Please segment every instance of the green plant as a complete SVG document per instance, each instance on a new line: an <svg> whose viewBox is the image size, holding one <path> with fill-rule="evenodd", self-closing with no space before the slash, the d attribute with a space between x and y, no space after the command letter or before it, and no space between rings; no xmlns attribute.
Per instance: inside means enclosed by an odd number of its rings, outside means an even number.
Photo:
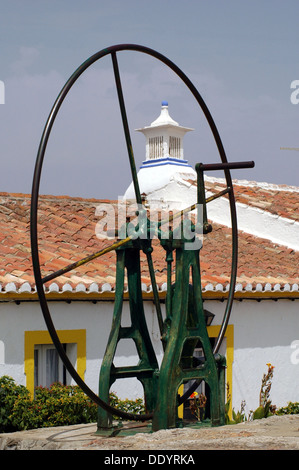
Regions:
<svg viewBox="0 0 299 470"><path fill-rule="evenodd" d="M266 406L259 406L256 410L252 412L252 419L254 420L259 419L266 418L270 416L275 413L272 413L271 411L270 402L268 402L264 405Z"/></svg>
<svg viewBox="0 0 299 470"><path fill-rule="evenodd" d="M286 407L282 407L276 410L275 414L279 415L292 414L299 414L299 402L289 402L287 406Z"/></svg>
<svg viewBox="0 0 299 470"><path fill-rule="evenodd" d="M231 402L231 396L230 391L229 384L228 382L226 386L227 392L227 400L225 404L225 424L230 424L230 420L229 413Z"/></svg>
<svg viewBox="0 0 299 470"><path fill-rule="evenodd" d="M268 367L267 373L263 374L259 397L259 407L254 411L250 411L250 412L247 418L244 411L246 405L245 401L241 401L241 407L240 411L235 412L234 408L232 411L232 420L229 416L229 412L231 401L231 397L229 389L229 385L227 383L227 401L225 405L225 420L226 424L234 424L253 419L253 420L258 419L266 418L276 413L276 406L271 404L270 395L274 370L274 366L273 367L270 363L266 364ZM283 411L280 412L283 414Z"/></svg>
<svg viewBox="0 0 299 470"><path fill-rule="evenodd" d="M134 400L127 399L123 400L119 399L115 393L114 392L110 392L110 404L117 409L130 413L138 414L141 413L145 413L145 408L143 400L140 398L138 398ZM116 415L114 418L119 419Z"/></svg>
<svg viewBox="0 0 299 470"><path fill-rule="evenodd" d="M263 375L259 398L259 407L253 412L252 416L253 420L258 419L266 418L275 413L276 407L271 404L270 396L270 392L272 383L274 368L270 363L267 363L268 369L267 373L264 373Z"/></svg>
<svg viewBox="0 0 299 470"><path fill-rule="evenodd" d="M272 384L273 375L274 367L269 363L265 364L268 366L268 370L266 374L265 373L263 374L262 383L260 391L259 401L259 405L265 407L267 403L271 402L270 401L270 392Z"/></svg>
<svg viewBox="0 0 299 470"><path fill-rule="evenodd" d="M25 400L29 399L30 395L28 389L24 386L15 384L15 381L11 378L7 376L2 376L0 379L0 432L10 432L14 431L18 429L11 417L12 412L14 407L17 400Z"/></svg>
<svg viewBox="0 0 299 470"><path fill-rule="evenodd" d="M41 427L68 425L78 424L96 421L97 411L97 407L82 391L78 386L65 386L59 383L55 383L49 389L45 387L37 387L35 390L35 396L33 400L29 398L25 400L21 398L16 400L11 416L13 423L21 429L29 429Z"/></svg>
<svg viewBox="0 0 299 470"><path fill-rule="evenodd" d="M229 384L227 384L227 401L225 404L225 423L228 424L237 424L242 422L247 421L247 419L244 410L245 410L246 402L243 400L241 403L241 409L238 411L236 413L233 407L232 412L232 419L230 418L229 413L230 406L231 402L231 396L229 388Z"/></svg>
<svg viewBox="0 0 299 470"><path fill-rule="evenodd" d="M245 410L246 402L243 400L241 403L241 407L239 411L235 412L234 409L232 410L233 424L237 424L242 422L247 421L247 419L244 410Z"/></svg>
<svg viewBox="0 0 299 470"><path fill-rule="evenodd" d="M203 394L198 394L197 392L193 392L190 396L189 404L191 413L196 417L198 421L202 421L204 418L204 413L207 400L207 397Z"/></svg>
<svg viewBox="0 0 299 470"><path fill-rule="evenodd" d="M23 386L16 385L12 378L4 376L0 380L0 432L7 432L44 427L67 425L79 424L91 422L96 422L98 408L96 404L86 396L79 386L65 386L59 383L54 383L50 388L42 387L36 387L34 399L32 399L28 390ZM124 411L136 413L144 412L144 407L143 400L139 398L135 400L120 400L113 391L110 395L110 403L116 408Z"/></svg>

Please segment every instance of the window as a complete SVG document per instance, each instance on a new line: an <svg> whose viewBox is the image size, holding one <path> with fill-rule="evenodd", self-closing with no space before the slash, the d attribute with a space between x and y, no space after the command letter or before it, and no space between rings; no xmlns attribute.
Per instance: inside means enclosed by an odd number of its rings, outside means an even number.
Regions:
<svg viewBox="0 0 299 470"><path fill-rule="evenodd" d="M169 156L173 158L180 158L180 151L181 143L180 141L181 139L177 137L171 137L170 135L169 140Z"/></svg>
<svg viewBox="0 0 299 470"><path fill-rule="evenodd" d="M61 360L57 351L53 345L41 345L35 345L34 350L34 387L41 386L49 388L54 382L59 382L65 385L69 385L71 379L67 373L65 366ZM75 345L71 345L63 344L64 349L69 357L71 347L75 347Z"/></svg>
<svg viewBox="0 0 299 470"><path fill-rule="evenodd" d="M35 386L38 385L48 386L57 380L67 384L71 383L71 377L65 369L52 342L48 331L25 331L24 346L24 369L26 376L26 386L33 396ZM57 334L66 351L67 355L80 377L84 380L84 376L86 367L86 330L58 330Z"/></svg>
<svg viewBox="0 0 299 470"><path fill-rule="evenodd" d="M149 138L149 159L153 159L162 158L163 156L163 136L158 136L160 137L155 137Z"/></svg>

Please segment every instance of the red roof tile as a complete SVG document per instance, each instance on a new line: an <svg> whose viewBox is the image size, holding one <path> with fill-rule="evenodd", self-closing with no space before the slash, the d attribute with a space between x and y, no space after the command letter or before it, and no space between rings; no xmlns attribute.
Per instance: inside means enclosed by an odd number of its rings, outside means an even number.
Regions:
<svg viewBox="0 0 299 470"><path fill-rule="evenodd" d="M246 205L260 209L282 217L294 220L299 221L299 188L275 185L268 185L260 183L251 182L233 181L234 191L236 202L242 203ZM217 181L215 180L209 181L208 179L205 183L206 190L214 192L220 191L225 187L221 180Z"/></svg>
<svg viewBox="0 0 299 470"><path fill-rule="evenodd" d="M39 200L39 215L38 219L40 259L43 276L49 274L101 249L113 242L109 240L99 240L95 234L95 228L100 219L95 213L96 207L105 201L92 199L72 198L65 196L41 196ZM0 193L0 252L1 256L0 281L3 291L11 281L18 287L28 282L33 290L35 284L32 270L30 240L30 196L22 194L14 194ZM239 260L237 281L244 287L249 284L255 286L260 283L263 287L269 283L272 287L276 284L299 284L299 252L284 247L239 231ZM213 223L213 232L205 236L201 253L201 265L203 286L222 284L224 287L229 284L231 256L231 229ZM113 288L115 284L115 252L111 252L73 271L55 279L60 289L68 282L74 289L80 283L89 286L94 283L101 286L108 282ZM166 281L166 273L165 252L158 241L153 240L154 249L153 256L157 282L160 288ZM147 286L151 284L144 253L142 256L142 280ZM271 192L265 203L271 202L276 211L282 200L277 198L277 194ZM254 195L249 191L242 197L254 201ZM292 201L297 201L299 196L297 193ZM116 208L116 201L108 201Z"/></svg>

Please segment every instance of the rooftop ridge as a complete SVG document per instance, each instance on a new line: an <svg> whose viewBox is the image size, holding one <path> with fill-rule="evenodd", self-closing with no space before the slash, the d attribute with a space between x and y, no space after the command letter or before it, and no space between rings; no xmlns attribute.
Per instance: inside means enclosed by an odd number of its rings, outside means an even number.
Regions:
<svg viewBox="0 0 299 470"><path fill-rule="evenodd" d="M50 194L43 194L39 195L39 200L64 200L62 199L70 200L75 200L83 203L86 202L86 203L93 202L102 202L114 204L115 203L116 205L119 201L115 199L111 199L95 198L79 196L60 195ZM14 199L31 199L31 194L27 193L18 193L0 192L0 198L3 197L8 197Z"/></svg>
<svg viewBox="0 0 299 470"><path fill-rule="evenodd" d="M237 179L233 179L232 181L234 185L239 186L241 186L258 187L262 189L275 191L298 192L299 194L299 187L284 184L280 184L263 182L252 181L243 179L241 180ZM207 182L213 183L226 184L226 179L222 178L213 177L205 175L205 178Z"/></svg>

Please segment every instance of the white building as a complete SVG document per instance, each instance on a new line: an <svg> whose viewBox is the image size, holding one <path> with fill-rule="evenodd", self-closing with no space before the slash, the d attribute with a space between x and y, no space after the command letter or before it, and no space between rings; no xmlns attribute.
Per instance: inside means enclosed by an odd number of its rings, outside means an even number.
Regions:
<svg viewBox="0 0 299 470"><path fill-rule="evenodd" d="M235 185L239 222L239 265L234 305L221 351L227 357L227 380L230 385L233 407L239 410L241 401L246 400L247 411L257 408L262 377L269 363L275 366L271 395L272 403L282 407L290 401L299 401L299 272L298 228L299 224L299 189L237 180ZM0 269L0 375L9 375L32 391L37 384L47 385L57 379L67 382L71 380L59 364L43 319L36 292L31 263L29 229L30 195L1 193L0 198L0 246L2 263ZM46 293L54 323L63 344L78 372L92 390L98 392L99 371L110 330L115 291L115 253L112 252L46 284ZM149 126L140 130L146 137L146 158L138 174L141 190L148 202L170 208L170 203L183 205L196 202L196 181L194 172L183 155L183 135L191 129L181 127L169 117L167 105L163 102L161 116ZM39 211L40 254L43 276L102 248L108 241L96 237L96 227L99 221L97 208L103 201L50 196L41 196ZM224 198L208 207L208 215L213 225L213 231L204 242L201 257L202 285L205 308L216 315L208 330L211 338L217 336L222 320L227 296L230 272L230 232L225 214L227 202ZM150 334L159 362L163 355L155 312L150 279L144 262L142 266L144 306ZM163 248L155 241L153 259L161 301L165 299L166 274ZM134 378L115 382L112 388L121 398L142 396L141 387ZM138 360L133 342L124 341L117 350L116 365L133 365ZM206 190L212 193L221 190L223 183L220 179L206 178ZM128 301L124 300L124 322L128 314ZM130 186L124 198L131 199L132 194ZM156 171L160 178L146 177ZM166 198L171 193L171 202Z"/></svg>
<svg viewBox="0 0 299 470"><path fill-rule="evenodd" d="M168 103L163 100L159 117L148 126L136 130L143 133L146 139L146 146L145 159L142 163L137 175L141 193L146 195L147 202L153 207L158 206L169 209L174 207L178 209L185 208L186 198L190 198L193 204L196 199L193 192L189 195L185 188L190 186L187 181L196 181L197 176L195 171L184 158L183 139L186 133L192 131L193 129L181 126L169 116ZM124 194L124 199L130 201L135 199L133 183L131 183Z"/></svg>

